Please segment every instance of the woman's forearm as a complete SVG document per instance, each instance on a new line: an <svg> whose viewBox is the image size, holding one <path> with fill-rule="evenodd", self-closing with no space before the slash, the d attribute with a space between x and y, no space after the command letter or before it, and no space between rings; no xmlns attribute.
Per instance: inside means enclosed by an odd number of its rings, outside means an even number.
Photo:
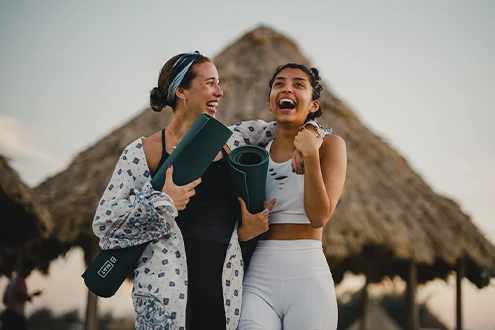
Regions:
<svg viewBox="0 0 495 330"><path fill-rule="evenodd" d="M330 218L332 209L331 205L322 176L319 154L317 153L304 157L304 208L312 227L315 228L321 228L327 223Z"/></svg>

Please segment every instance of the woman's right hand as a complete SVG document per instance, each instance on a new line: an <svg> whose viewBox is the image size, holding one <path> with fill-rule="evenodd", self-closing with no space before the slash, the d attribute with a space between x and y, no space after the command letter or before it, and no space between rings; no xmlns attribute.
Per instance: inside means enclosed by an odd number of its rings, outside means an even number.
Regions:
<svg viewBox="0 0 495 330"><path fill-rule="evenodd" d="M166 180L164 185L162 191L169 196L172 200L175 206L178 211L184 210L191 197L195 195L195 187L201 183L201 177L185 185L181 186L177 186L173 181L173 167L174 166L170 165L166 172Z"/></svg>
<svg viewBox="0 0 495 330"><path fill-rule="evenodd" d="M240 242L244 242L256 237L268 231L269 227L269 213L275 204L277 199L273 199L268 205L264 201L265 210L269 210L265 214L263 211L255 214L251 214L247 209L245 202L242 198L238 197L239 202L241 207L242 221L242 225L238 229L238 236Z"/></svg>

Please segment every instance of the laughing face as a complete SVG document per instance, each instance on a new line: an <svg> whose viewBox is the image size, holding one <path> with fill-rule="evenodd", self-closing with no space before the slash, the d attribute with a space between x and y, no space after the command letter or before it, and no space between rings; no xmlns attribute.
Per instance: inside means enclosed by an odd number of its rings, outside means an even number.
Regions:
<svg viewBox="0 0 495 330"><path fill-rule="evenodd" d="M210 62L205 62L193 66L192 69L195 70L196 76L191 83L191 87L183 90L183 93L186 98L186 105L188 111L192 111L200 113L205 113L215 118L215 116L220 98L224 95L219 85L219 78L217 70L214 64Z"/></svg>
<svg viewBox="0 0 495 330"><path fill-rule="evenodd" d="M307 74L301 70L296 68L286 68L279 72L275 78L271 87L269 103L269 107L273 113L276 121L281 124L288 123L300 126L305 122L309 113L317 111L319 107L319 100L312 100L313 88Z"/></svg>

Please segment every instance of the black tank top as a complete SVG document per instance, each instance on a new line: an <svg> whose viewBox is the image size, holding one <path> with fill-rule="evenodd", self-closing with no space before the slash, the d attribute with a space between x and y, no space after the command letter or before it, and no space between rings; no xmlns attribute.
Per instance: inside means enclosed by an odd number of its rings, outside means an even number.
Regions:
<svg viewBox="0 0 495 330"><path fill-rule="evenodd" d="M178 217L175 219L182 233L185 238L206 240L228 244L230 240L239 210L239 205L230 180L228 160L228 156L223 148L222 153L223 157L218 161L212 162L201 178L202 182L195 188L196 194L192 197L184 210L180 211ZM165 128L162 131L162 155L157 170L162 165L169 156L165 149Z"/></svg>

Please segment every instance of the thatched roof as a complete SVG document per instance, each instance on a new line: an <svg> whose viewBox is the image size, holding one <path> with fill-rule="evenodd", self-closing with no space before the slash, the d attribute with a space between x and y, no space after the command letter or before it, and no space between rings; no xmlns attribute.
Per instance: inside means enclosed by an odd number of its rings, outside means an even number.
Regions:
<svg viewBox="0 0 495 330"><path fill-rule="evenodd" d="M399 154L379 137L366 128L347 106L332 94L327 85L322 93L321 104L324 113L321 122L333 127L335 133L343 137L347 144L348 154L348 173L342 198L331 221L324 230L324 249L336 283L342 280L344 272L365 273L373 281L379 281L385 276L398 275L406 279L408 261L415 261L418 265L419 282L424 282L438 277L443 278L453 270L458 259L466 259L466 278L478 285L481 269L495 264L495 248L453 201L436 194ZM140 136L147 136L165 127L170 119L170 111L158 114L147 108L130 121L78 155L66 170L40 184L34 191L50 209L57 223L57 239L69 244L86 244L95 239L90 226L99 199L109 180L119 155L127 144ZM218 118L227 125L239 120L258 118L270 120L270 114L266 109L269 79L276 66L290 62L309 63L293 41L271 29L259 27L243 36L213 58L220 74L225 95L219 105Z"/></svg>
<svg viewBox="0 0 495 330"><path fill-rule="evenodd" d="M366 330L403 330L388 314L385 309L384 309L379 305L371 303L367 305L366 312ZM357 319L351 326L346 329L348 330L361 330L361 320Z"/></svg>
<svg viewBox="0 0 495 330"><path fill-rule="evenodd" d="M33 199L33 195L31 190L21 179L16 171L11 168L7 159L0 154L0 245L14 246L24 243L28 240L40 237L44 237L48 234L51 223L51 217L48 211Z"/></svg>
<svg viewBox="0 0 495 330"><path fill-rule="evenodd" d="M0 155L0 274L8 274L15 268L18 261L24 254L25 250L33 241L47 238L51 228L52 222L50 213L39 203L34 200L32 191L21 179L16 171L11 168L8 161L4 156Z"/></svg>

